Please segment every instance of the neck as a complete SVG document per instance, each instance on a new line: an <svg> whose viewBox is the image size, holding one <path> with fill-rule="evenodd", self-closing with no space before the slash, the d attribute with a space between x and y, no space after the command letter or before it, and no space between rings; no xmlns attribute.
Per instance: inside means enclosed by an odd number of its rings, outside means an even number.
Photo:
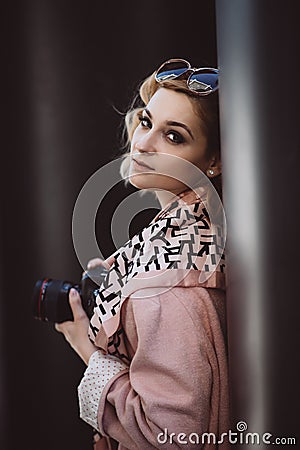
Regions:
<svg viewBox="0 0 300 450"><path fill-rule="evenodd" d="M162 190L159 190L155 191L156 196L160 204L161 208L162 209L164 209L174 198L174 201L177 197L177 194L173 193L169 191Z"/></svg>

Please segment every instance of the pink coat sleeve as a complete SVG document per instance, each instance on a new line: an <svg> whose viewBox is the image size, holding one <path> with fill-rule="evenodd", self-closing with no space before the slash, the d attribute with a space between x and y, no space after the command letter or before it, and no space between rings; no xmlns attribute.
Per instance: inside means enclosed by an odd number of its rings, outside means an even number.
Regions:
<svg viewBox="0 0 300 450"><path fill-rule="evenodd" d="M137 341L136 351L131 362L129 372L122 372L114 377L105 387L100 400L98 416L98 421L101 434L111 437L121 444L120 448L143 450L158 448L195 448L195 445L182 444L178 443L178 433L183 433L188 437L192 433L214 432L219 435L227 424L227 373L225 345L219 317L207 290L202 288L174 288L161 295L142 300L129 298L126 307L131 308L133 321L131 325L135 330ZM172 446L170 447L170 433L175 433L172 438ZM185 440L182 434L179 440Z"/></svg>

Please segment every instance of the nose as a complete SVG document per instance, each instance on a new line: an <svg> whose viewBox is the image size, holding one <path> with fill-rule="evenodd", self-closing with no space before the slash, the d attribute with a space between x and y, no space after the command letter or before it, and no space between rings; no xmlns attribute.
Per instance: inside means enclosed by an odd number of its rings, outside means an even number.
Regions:
<svg viewBox="0 0 300 450"><path fill-rule="evenodd" d="M155 141L154 137L151 132L151 130L150 129L147 133L142 136L137 137L136 141L134 146L137 151L141 153L151 153L156 151L155 148Z"/></svg>

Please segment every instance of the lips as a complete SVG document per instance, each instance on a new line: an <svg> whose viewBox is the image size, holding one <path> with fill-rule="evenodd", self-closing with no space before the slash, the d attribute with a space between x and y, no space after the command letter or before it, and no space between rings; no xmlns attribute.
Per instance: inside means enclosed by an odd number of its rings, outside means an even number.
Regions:
<svg viewBox="0 0 300 450"><path fill-rule="evenodd" d="M153 168L148 165L143 161L142 161L139 159L132 158L133 161L139 166L143 168L149 169L150 170L154 170Z"/></svg>

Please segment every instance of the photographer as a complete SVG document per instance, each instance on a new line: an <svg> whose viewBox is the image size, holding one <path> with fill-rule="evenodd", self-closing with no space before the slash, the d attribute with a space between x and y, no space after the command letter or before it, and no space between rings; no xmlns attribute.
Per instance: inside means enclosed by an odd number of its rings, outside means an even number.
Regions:
<svg viewBox="0 0 300 450"><path fill-rule="evenodd" d="M87 368L78 389L81 418L97 430L95 448L143 450L158 448L227 448L226 443L217 444L218 438L229 429L228 408L228 385L225 316L225 263L212 215L219 216L218 205L210 191L210 184L221 195L221 160L219 138L218 103L218 70L209 68L194 69L184 60L176 59L165 63L142 83L139 94L144 106L129 111L126 118L129 151L125 154L121 169L124 178L139 189L152 191L160 201L161 211L145 228L126 243L105 261L96 258L89 263L88 269L101 265L109 270L99 290L93 315L90 321L82 305L77 289L70 289L69 301L75 320L56 324L56 328L65 338L86 364ZM195 432L200 438L203 433L212 433L217 437L213 443L195 442Z"/></svg>

